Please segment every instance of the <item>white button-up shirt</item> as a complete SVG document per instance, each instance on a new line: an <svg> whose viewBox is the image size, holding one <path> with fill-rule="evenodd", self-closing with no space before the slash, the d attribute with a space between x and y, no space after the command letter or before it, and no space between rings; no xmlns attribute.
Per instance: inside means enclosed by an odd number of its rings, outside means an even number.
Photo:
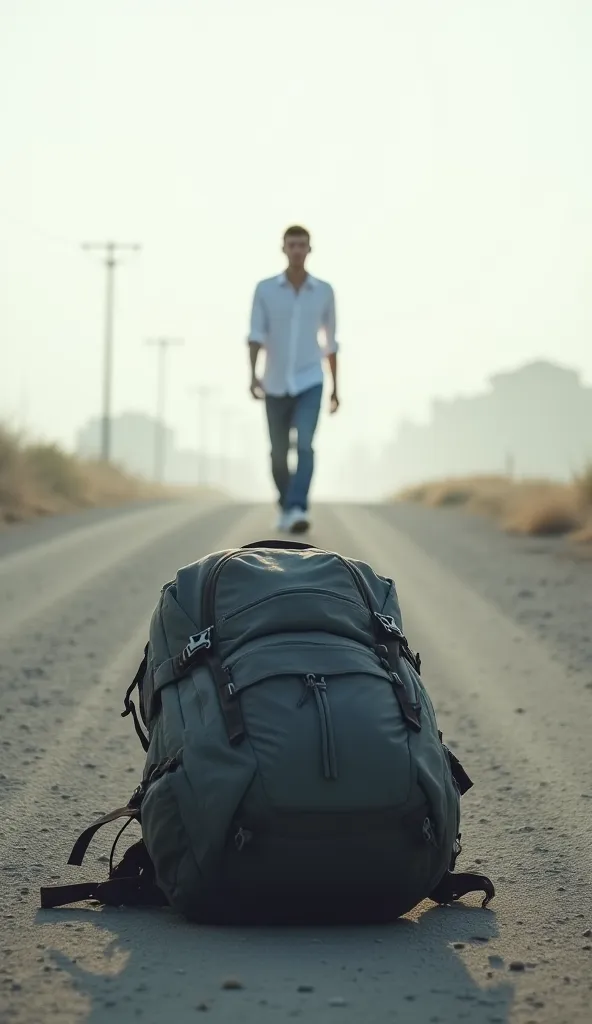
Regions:
<svg viewBox="0 0 592 1024"><path fill-rule="evenodd" d="M284 274L258 282L254 295L248 341L260 343L266 352L266 361L262 384L265 392L271 396L296 395L323 382L323 357L337 352L335 299L332 285L309 275L297 293ZM320 332L325 336L323 345L319 339Z"/></svg>

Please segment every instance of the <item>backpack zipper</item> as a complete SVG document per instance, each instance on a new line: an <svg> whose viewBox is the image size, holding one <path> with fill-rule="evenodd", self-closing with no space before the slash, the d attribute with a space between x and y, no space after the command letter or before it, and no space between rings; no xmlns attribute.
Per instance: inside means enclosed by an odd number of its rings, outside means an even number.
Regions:
<svg viewBox="0 0 592 1024"><path fill-rule="evenodd" d="M309 673L304 676L305 689L299 701L297 706L302 707L312 691L314 695L321 726L321 741L324 778L334 780L338 779L336 753L330 708L327 695L327 685L324 677Z"/></svg>
<svg viewBox="0 0 592 1024"><path fill-rule="evenodd" d="M218 620L219 624L225 624L236 616L260 607L264 603L274 601L280 597L294 595L295 589L292 587L279 590L260 598L222 616ZM314 587L301 587L296 591L300 595L313 595L335 599L353 605L355 609L362 607L359 602L350 597L345 596L326 589Z"/></svg>
<svg viewBox="0 0 592 1024"><path fill-rule="evenodd" d="M222 570L227 563L233 558L244 553L244 548L232 550L218 560L211 568L206 579L202 596L202 622L206 622L210 625L215 625L215 602L216 586ZM349 563L347 559L335 552L326 552L335 556L341 564L348 572L362 598L364 604L372 617L374 613L371 596L361 573Z"/></svg>

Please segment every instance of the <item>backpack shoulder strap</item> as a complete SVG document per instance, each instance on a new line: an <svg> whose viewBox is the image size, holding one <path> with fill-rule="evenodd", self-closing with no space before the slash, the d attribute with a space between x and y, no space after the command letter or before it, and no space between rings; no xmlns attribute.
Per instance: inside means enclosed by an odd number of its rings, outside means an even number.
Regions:
<svg viewBox="0 0 592 1024"><path fill-rule="evenodd" d="M154 869L144 843L141 839L128 848L119 864L111 871L108 879L102 882L89 882L58 886L43 886L40 891L42 909L51 909L87 900L95 900L105 905L116 906L168 906L168 901L155 882Z"/></svg>

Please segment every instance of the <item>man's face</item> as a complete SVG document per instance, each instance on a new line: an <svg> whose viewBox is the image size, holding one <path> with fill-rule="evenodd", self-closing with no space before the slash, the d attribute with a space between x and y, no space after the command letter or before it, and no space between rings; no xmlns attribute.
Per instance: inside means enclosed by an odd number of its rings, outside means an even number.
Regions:
<svg viewBox="0 0 592 1024"><path fill-rule="evenodd" d="M311 250L309 240L306 235L288 235L284 242L283 251L287 258L290 266L298 268L303 267L306 259Z"/></svg>

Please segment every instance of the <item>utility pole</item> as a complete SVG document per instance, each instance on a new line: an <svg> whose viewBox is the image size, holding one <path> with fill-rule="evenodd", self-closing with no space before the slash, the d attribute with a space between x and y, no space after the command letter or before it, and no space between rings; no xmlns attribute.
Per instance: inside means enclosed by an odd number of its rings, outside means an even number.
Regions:
<svg viewBox="0 0 592 1024"><path fill-rule="evenodd" d="M228 475L227 471L228 467L227 459L230 452L230 442L233 412L230 408L222 406L219 410L218 449L218 463L217 482L223 489L227 481Z"/></svg>
<svg viewBox="0 0 592 1024"><path fill-rule="evenodd" d="M165 474L165 418L166 382L166 357L169 347L184 344L184 339L161 337L154 339L147 339L146 344L151 345L156 345L158 350L157 387L156 416L154 436L154 480L163 483Z"/></svg>
<svg viewBox="0 0 592 1024"><path fill-rule="evenodd" d="M142 248L139 244L121 243L109 241L97 243L84 243L81 248L86 251L100 251L105 253L106 282L104 326L103 373L101 448L101 458L107 462L111 460L111 429L113 346L114 326L114 272L118 264L117 253L121 251L138 251Z"/></svg>
<svg viewBox="0 0 592 1024"><path fill-rule="evenodd" d="M237 465L242 459L242 453L245 443L245 424L241 415L232 407L226 407L221 409L220 432L220 449L219 482L222 488L229 489L236 485L236 473Z"/></svg>
<svg viewBox="0 0 592 1024"><path fill-rule="evenodd" d="M198 402L197 410L198 414L198 453L197 482L198 486L204 486L209 482L207 469L208 459L206 447L208 434L207 430L208 426L209 402L212 392L212 388L206 385L202 385L192 389L192 393L197 396Z"/></svg>

